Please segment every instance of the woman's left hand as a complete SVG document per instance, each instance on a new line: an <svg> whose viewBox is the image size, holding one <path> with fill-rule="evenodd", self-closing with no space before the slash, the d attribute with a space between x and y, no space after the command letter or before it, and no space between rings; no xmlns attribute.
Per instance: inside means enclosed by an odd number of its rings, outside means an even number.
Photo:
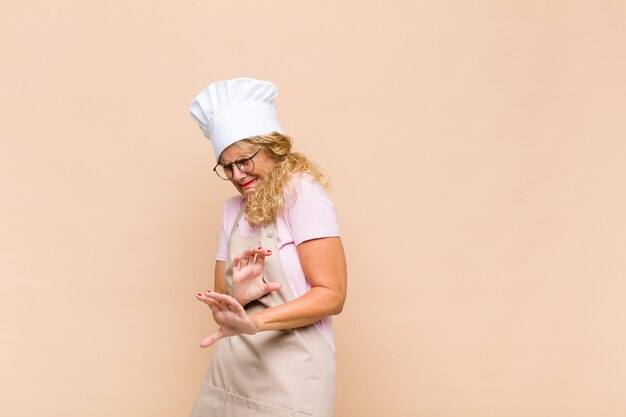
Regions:
<svg viewBox="0 0 626 417"><path fill-rule="evenodd" d="M263 274L265 262L265 257L272 255L272 251L259 246L260 247L251 247L245 250L233 259L232 268L232 288L230 294L243 306L254 300L258 299L273 291L281 289L281 284L277 282L269 282L264 279Z"/></svg>
<svg viewBox="0 0 626 417"><path fill-rule="evenodd" d="M201 342L200 346L204 348L211 346L218 340L224 337L232 336L242 334L254 334L258 332L258 327L254 320L249 316L239 302L229 295L208 291L204 293L197 293L197 299L204 302L210 307L219 326L217 330Z"/></svg>

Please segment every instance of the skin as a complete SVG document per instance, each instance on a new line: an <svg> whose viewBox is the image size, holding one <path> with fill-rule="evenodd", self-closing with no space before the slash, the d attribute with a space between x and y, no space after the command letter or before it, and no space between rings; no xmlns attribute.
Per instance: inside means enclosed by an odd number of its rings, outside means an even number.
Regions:
<svg viewBox="0 0 626 417"><path fill-rule="evenodd" d="M327 316L338 314L342 311L346 296L347 284L347 274L344 250L339 236L305 241L297 246L298 255L305 275L311 286L310 290L303 295L287 303L252 314L247 314L242 306L248 302L280 288L279 283L265 283L262 278L264 258L273 254L263 247L252 247L244 251L233 260L233 293L228 295L225 277L226 262L216 260L215 271L215 290L197 294L195 298L208 305L219 328L200 343L200 347L209 347L221 338L241 334L254 334L260 331L289 329L308 325L318 321ZM235 166L231 182L242 195L246 196L254 192L255 182L264 177L273 165L273 160L262 151L254 159L256 169L247 174L242 172ZM226 148L220 157L220 162L229 163L242 156L251 156L256 150L249 148L242 148L234 144Z"/></svg>
<svg viewBox="0 0 626 417"><path fill-rule="evenodd" d="M262 150L253 159L255 169L249 173L244 173L239 170L237 166L233 164L233 176L230 181L241 194L245 197L253 193L256 189L256 182L267 174L271 169L275 161ZM244 148L240 147L235 143L226 148L220 156L220 164L226 164L230 163L242 156L250 157L257 151L252 148Z"/></svg>

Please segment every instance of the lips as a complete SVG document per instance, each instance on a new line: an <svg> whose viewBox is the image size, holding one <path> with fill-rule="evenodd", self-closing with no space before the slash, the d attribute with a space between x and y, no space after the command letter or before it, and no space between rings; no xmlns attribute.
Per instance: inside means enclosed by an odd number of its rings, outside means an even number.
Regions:
<svg viewBox="0 0 626 417"><path fill-rule="evenodd" d="M241 185L242 188L246 188L253 184L255 181L255 179L253 179Z"/></svg>

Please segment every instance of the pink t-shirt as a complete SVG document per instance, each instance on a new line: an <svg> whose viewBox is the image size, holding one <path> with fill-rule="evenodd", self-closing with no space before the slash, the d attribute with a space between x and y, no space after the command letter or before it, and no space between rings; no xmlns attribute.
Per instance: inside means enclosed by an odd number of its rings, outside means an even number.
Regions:
<svg viewBox="0 0 626 417"><path fill-rule="evenodd" d="M300 243L311 239L336 236L340 236L336 212L330 198L321 186L309 176L305 175L291 180L297 198L291 197L289 190L285 189L285 210L276 219L277 240L281 262L292 292L296 298L308 291L311 287L305 276L300 263L296 247ZM228 238L238 214L245 202L242 195L230 197L224 204L221 221L221 231L216 260L221 261L227 261L227 246ZM313 324L334 350L334 343L332 331L332 320L330 316ZM242 215L237 233L245 237L256 235L256 229L252 228Z"/></svg>

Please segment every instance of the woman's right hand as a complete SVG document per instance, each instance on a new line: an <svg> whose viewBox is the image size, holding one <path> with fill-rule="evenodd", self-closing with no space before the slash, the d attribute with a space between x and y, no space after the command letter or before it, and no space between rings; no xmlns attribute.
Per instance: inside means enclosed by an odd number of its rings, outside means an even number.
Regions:
<svg viewBox="0 0 626 417"><path fill-rule="evenodd" d="M269 282L265 280L263 276L264 262L266 256L271 256L272 251L261 247L250 247L234 258L232 266L232 288L231 295L243 306L273 291L280 289L281 285L277 282Z"/></svg>

